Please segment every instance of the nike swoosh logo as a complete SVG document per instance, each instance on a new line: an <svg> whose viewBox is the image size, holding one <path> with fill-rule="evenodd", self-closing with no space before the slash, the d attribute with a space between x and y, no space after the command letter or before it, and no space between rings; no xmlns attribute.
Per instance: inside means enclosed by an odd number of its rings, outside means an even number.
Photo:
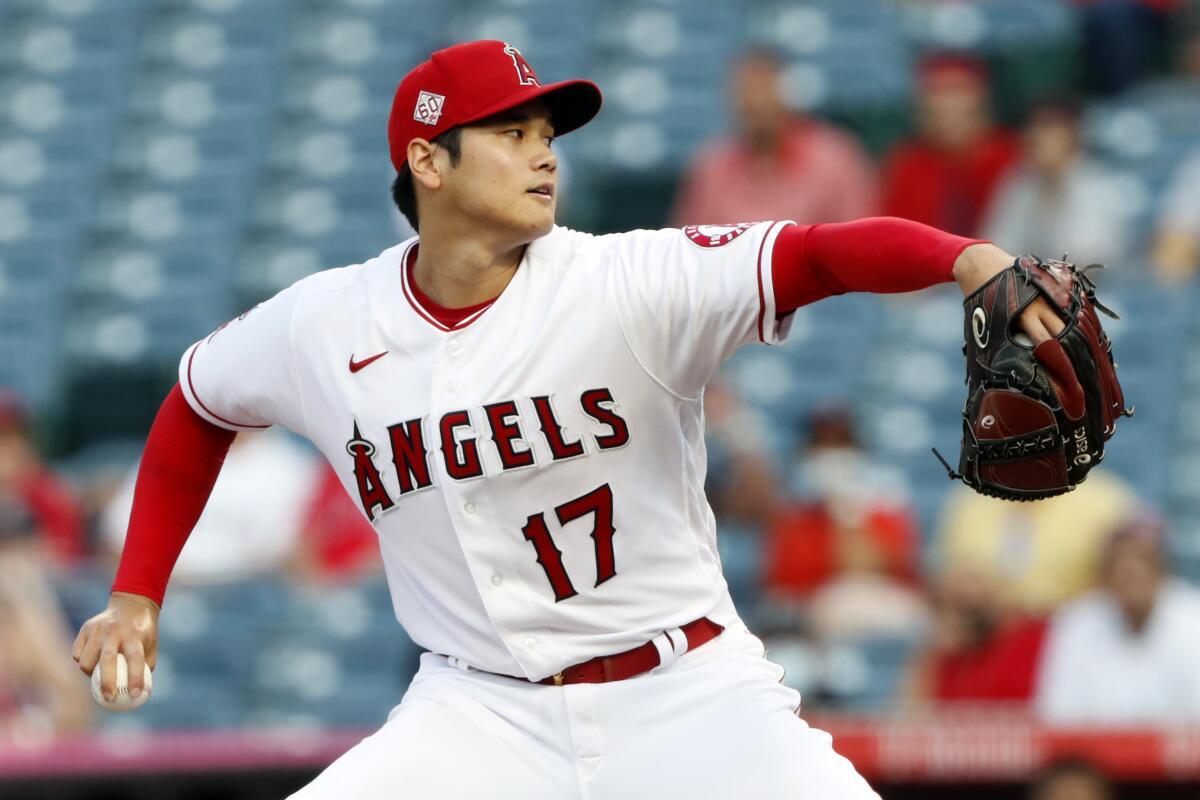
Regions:
<svg viewBox="0 0 1200 800"><path fill-rule="evenodd" d="M353 354L350 358L349 367L350 373L355 373L382 357L388 354L388 351L384 351L380 353L357 362L353 359Z"/></svg>

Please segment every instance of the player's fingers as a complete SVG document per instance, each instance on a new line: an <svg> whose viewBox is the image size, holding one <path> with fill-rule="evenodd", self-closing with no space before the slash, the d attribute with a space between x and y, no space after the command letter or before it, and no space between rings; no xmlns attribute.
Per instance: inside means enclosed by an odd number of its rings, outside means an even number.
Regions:
<svg viewBox="0 0 1200 800"><path fill-rule="evenodd" d="M72 657L78 664L88 639L88 625L86 622L80 629L74 641L71 652Z"/></svg>
<svg viewBox="0 0 1200 800"><path fill-rule="evenodd" d="M1052 338L1051 334L1034 307L1030 307L1023 312L1019 319L1020 325L1022 329L1030 338L1035 345L1040 344L1045 341Z"/></svg>
<svg viewBox="0 0 1200 800"><path fill-rule="evenodd" d="M126 658L128 667L128 687L130 698L137 698L144 689L144 670L145 658L143 646L140 640L135 637L124 642L121 649Z"/></svg>
<svg viewBox="0 0 1200 800"><path fill-rule="evenodd" d="M1049 374L1057 392L1064 411L1070 419L1075 420L1082 418L1085 410L1085 397L1083 389L1076 375L1073 367L1060 341L1054 338L1048 338L1036 346L1033 352L1036 358L1046 369Z"/></svg>
<svg viewBox="0 0 1200 800"><path fill-rule="evenodd" d="M101 694L107 700L113 700L116 695L116 665L117 661L116 657L119 649L119 641L115 639L109 639L100 651L99 667L101 671Z"/></svg>
<svg viewBox="0 0 1200 800"><path fill-rule="evenodd" d="M98 663L103 642L94 632L89 632L80 651L78 662L80 668L86 675L90 676Z"/></svg>
<svg viewBox="0 0 1200 800"><path fill-rule="evenodd" d="M1038 308L1038 317L1051 336L1057 337L1065 329L1065 323L1059 314L1052 308L1050 304L1043 299Z"/></svg>
<svg viewBox="0 0 1200 800"><path fill-rule="evenodd" d="M156 669L157 655L157 641L153 639L144 645L145 654L145 662L152 671Z"/></svg>

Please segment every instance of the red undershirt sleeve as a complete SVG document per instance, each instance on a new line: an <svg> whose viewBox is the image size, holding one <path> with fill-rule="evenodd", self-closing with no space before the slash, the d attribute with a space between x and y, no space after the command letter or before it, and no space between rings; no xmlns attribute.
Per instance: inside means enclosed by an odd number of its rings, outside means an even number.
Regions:
<svg viewBox="0 0 1200 800"><path fill-rule="evenodd" d="M894 217L875 217L844 223L789 226L779 233L773 249L772 278L777 311L782 314L829 296L851 292L895 293L913 291L953 280L953 266L959 255L967 247L984 241L956 236L926 225Z"/></svg>
<svg viewBox="0 0 1200 800"><path fill-rule="evenodd" d="M162 605L169 577L188 537L204 509L236 432L209 423L193 411L177 383L162 405L151 428L136 479L133 503L125 542L112 590L142 595Z"/></svg>

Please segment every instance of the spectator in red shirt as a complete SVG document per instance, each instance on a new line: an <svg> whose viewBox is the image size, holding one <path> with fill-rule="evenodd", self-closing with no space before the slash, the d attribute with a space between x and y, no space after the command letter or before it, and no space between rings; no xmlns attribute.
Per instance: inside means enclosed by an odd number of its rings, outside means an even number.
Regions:
<svg viewBox="0 0 1200 800"><path fill-rule="evenodd" d="M339 583L365 578L378 572L382 568L377 534L345 491L336 473L326 463L322 468L309 502L291 572L299 580L317 583Z"/></svg>
<svg viewBox="0 0 1200 800"><path fill-rule="evenodd" d="M927 643L914 660L905 689L905 700L912 705L932 705L955 702L988 702L1027 703L1033 698L1038 667L1047 626L1044 618L1023 616L1004 607L994 581L982 571L960 569L942 575L934 597L933 626Z"/></svg>
<svg viewBox="0 0 1200 800"><path fill-rule="evenodd" d="M66 483L53 474L38 456L28 431L28 415L24 404L13 390L0 388L0 494L16 495L32 514L40 544L51 564L58 567L74 566L85 552L83 520L78 503Z"/></svg>
<svg viewBox="0 0 1200 800"><path fill-rule="evenodd" d="M853 135L811 117L798 115L786 105L779 88L782 59L770 51L756 50L742 56L734 68L730 88L736 133L706 146L694 158L683 178L672 214L673 225L718 224L750 220L789 219L802 223L846 221L874 214L877 209L878 178L869 158Z"/></svg>
<svg viewBox="0 0 1200 800"><path fill-rule="evenodd" d="M850 411L842 407L819 408L810 419L807 448L802 460L800 497L780 510L768 525L765 556L767 588L776 604L801 606L819 639L860 638L875 635L910 635L924 622L925 606L916 588L918 533L914 516L904 494L901 480L872 464L860 450Z"/></svg>
<svg viewBox="0 0 1200 800"><path fill-rule="evenodd" d="M885 162L883 184L883 213L925 223L961 235L976 236L983 215L999 182L1019 156L1019 139L1011 132L994 127L990 118L987 70L982 63L966 57L941 55L928 58L919 66L917 107L918 135L895 146Z"/></svg>

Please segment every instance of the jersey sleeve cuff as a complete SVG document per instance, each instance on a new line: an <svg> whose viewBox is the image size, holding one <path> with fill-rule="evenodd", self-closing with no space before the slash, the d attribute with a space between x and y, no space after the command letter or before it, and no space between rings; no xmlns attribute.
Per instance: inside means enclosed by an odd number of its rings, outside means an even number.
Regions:
<svg viewBox="0 0 1200 800"><path fill-rule="evenodd" d="M198 348L203 344L203 340L194 344L184 353L179 365L179 385L187 402L194 412L209 423L225 429L237 432L253 432L266 430L270 425L254 425L238 423L216 413L200 398L195 389L192 376L193 370L193 364Z"/></svg>
<svg viewBox="0 0 1200 800"><path fill-rule="evenodd" d="M757 275L760 303L760 309L757 326L758 340L766 344L779 344L785 341L794 319L794 310L777 319L773 282L772 262L775 242L780 232L787 226L795 223L789 220L770 223L770 227L761 244L757 261Z"/></svg>

